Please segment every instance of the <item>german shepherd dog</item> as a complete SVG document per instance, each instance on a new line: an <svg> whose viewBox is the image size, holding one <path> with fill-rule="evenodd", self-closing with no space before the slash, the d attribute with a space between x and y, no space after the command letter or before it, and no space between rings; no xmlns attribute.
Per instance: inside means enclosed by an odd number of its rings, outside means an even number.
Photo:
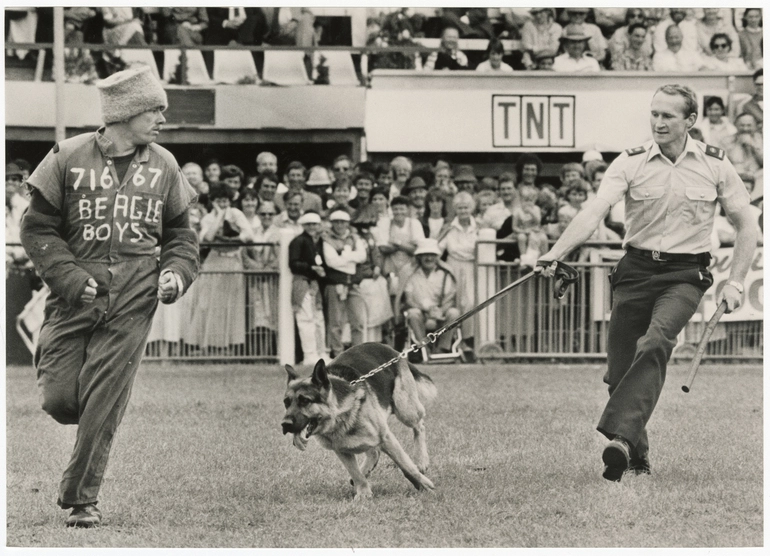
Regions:
<svg viewBox="0 0 770 556"><path fill-rule="evenodd" d="M420 372L403 358L365 381L353 386L349 383L398 355L393 349L380 343L366 343L353 347L336 357L327 367L323 360L318 360L311 377L301 378L290 365L286 365L288 380L284 401L286 411L281 425L284 434L294 433L294 446L304 451L311 435L317 438L323 447L334 451L350 474L355 491L354 499L371 498L372 492L367 478L378 463L381 449L389 456L418 490L434 490L434 484L424 475L429 463L424 426L425 406L436 397L437 391L430 377ZM388 426L388 417L392 414L413 430L416 449L416 464L406 453ZM360 467L356 454L365 454Z"/></svg>

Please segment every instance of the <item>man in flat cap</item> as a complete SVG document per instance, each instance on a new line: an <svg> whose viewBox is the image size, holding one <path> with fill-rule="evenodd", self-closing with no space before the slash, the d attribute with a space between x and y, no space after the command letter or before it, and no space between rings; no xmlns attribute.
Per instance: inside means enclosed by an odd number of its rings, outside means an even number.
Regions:
<svg viewBox="0 0 770 556"><path fill-rule="evenodd" d="M167 304L178 300L197 276L199 262L197 237L188 224L188 209L196 196L172 154L154 143L163 125L167 99L161 84L146 68L121 71L98 83L104 126L92 133L82 134L56 144L26 182L31 192L31 203L21 222L21 242L50 291L34 359L42 408L61 424L78 424L75 448L59 488L58 506L72 510L66 526L91 527L101 525L98 497L113 438L124 413L159 300Z"/></svg>

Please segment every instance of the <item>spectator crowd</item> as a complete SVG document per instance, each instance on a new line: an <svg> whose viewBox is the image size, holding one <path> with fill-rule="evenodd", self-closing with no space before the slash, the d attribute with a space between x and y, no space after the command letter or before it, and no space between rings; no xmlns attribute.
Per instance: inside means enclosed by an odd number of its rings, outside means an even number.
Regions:
<svg viewBox="0 0 770 556"><path fill-rule="evenodd" d="M74 7L65 9L68 79L90 81L124 68L128 62L115 52L90 52L76 47L81 43L120 46L164 45L203 46L322 46L385 47L418 46L422 39L440 39L438 49L428 54L379 51L370 54L369 69L384 68L502 72L537 69L564 72L591 72L617 70L669 72L714 71L754 71L763 67L762 8L451 8L348 8L344 33L330 29L333 17L325 16L325 8L275 7L159 8ZM6 8L9 42L51 42L48 8ZM304 58L309 79L328 84L328 75L318 69L324 62L310 52ZM488 41L486 51L460 49L460 39L483 39ZM202 51L207 71L213 76L214 52ZM254 51L253 55L258 74L262 75L265 53ZM360 55L353 55L354 62L360 71ZM28 52L22 49L17 56L24 57Z"/></svg>
<svg viewBox="0 0 770 556"><path fill-rule="evenodd" d="M228 161L202 160L185 162L182 171L199 196L189 218L202 243L202 275L178 304L160 307L150 340L172 344L180 341L203 352L242 355L275 355L278 320L277 284L264 276L278 271L278 242L285 229L292 237L288 260L293 277L292 300L299 346L306 362L337 355L349 344L384 340L403 347L406 321L419 338L474 306L476 245L482 229L498 239L497 259L523 268L532 267L597 190L610 161L599 151L586 151L579 162L568 162L546 175L542 160L534 153L515 154L508 170L497 175L479 175L472 165L455 163L443 155L420 165L401 155L386 163L356 162L346 155L309 168L301 161L286 161L267 151L257 154L252 168L242 168ZM427 71L469 69L505 72L536 69L571 72L614 70L673 71L753 71L754 94L732 107L719 96L703 98L703 118L690 135L725 151L749 190L760 222L762 210L763 134L762 9L597 8L397 9L375 13L366 7L365 32L365 44L374 46L407 45L419 37L440 37L441 49L426 56L381 52L371 56L374 67L414 67ZM323 38L324 21L307 8L77 8L65 9L66 43L222 45L317 45ZM6 165L6 242L18 243L18 223L29 201L22 186L31 169L29 162L17 159ZM618 243L624 234L622 201L613 208L592 239ZM69 52L100 75L121 68L120 61L105 53L97 56L73 48ZM716 220L713 247L733 242L736 231L721 213ZM10 22L14 42L32 42L20 40L35 11L17 10ZM458 48L464 37L490 40L482 59ZM22 248L11 245L6 250L6 267L30 267ZM464 348L474 349L473 320L467 320L461 329ZM504 46L506 40L517 40L522 48L513 53ZM434 349L447 352L448 343L440 343ZM582 250L571 257L586 257Z"/></svg>

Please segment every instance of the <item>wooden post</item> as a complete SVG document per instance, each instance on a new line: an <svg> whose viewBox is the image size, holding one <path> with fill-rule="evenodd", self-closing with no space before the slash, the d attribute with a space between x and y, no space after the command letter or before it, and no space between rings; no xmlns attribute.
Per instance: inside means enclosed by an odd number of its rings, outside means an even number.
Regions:
<svg viewBox="0 0 770 556"><path fill-rule="evenodd" d="M65 78L64 43L64 7L54 7L54 35L53 58L53 74L55 86L55 141L58 143L66 138L65 111L65 90L64 92Z"/></svg>

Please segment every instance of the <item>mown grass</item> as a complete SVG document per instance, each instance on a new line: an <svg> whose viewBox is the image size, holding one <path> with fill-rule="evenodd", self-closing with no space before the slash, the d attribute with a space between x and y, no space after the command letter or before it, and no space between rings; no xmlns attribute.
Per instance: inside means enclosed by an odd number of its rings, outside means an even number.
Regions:
<svg viewBox="0 0 770 556"><path fill-rule="evenodd" d="M33 370L10 367L7 372L7 546L47 547L731 547L763 545L762 466L762 371L761 367L704 365L690 395L679 390L685 367L670 367L668 382L649 427L654 476L627 477L619 484L602 480L600 454L605 440L593 429L606 399L602 365L519 365L425 367L439 387L439 397L428 418L428 439L432 460L428 475L438 486L434 493L417 493L385 456L372 476L374 500L354 503L346 472L337 458L312 440L306 453L298 452L280 430L285 373L277 367L216 366L166 367L145 364L140 371L126 416L117 436L99 500L106 522L99 530L74 530L63 527L66 514L55 506L57 484L74 442L75 428L59 426L39 409ZM392 426L408 451L412 448L409 432L399 422Z"/></svg>

